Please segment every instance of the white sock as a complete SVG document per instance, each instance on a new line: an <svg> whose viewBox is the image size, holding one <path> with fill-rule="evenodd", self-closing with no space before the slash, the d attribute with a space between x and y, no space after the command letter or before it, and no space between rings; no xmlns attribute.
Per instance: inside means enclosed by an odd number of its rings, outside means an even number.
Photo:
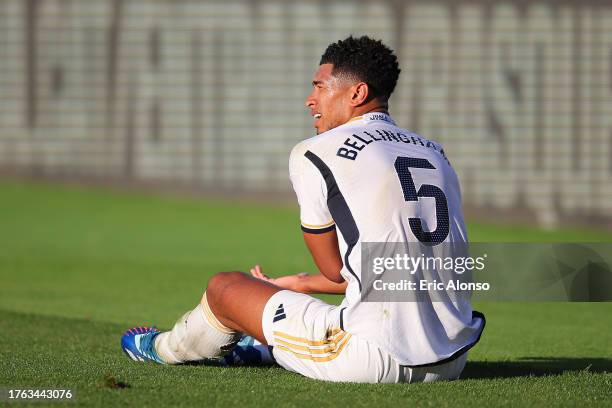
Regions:
<svg viewBox="0 0 612 408"><path fill-rule="evenodd" d="M162 333L155 338L155 349L160 358L168 364L179 364L191 361L198 361L203 359L220 357L230 352L240 338L241 334L228 328L221 324L211 311L204 294L202 302L193 310L185 314L175 324L171 331Z"/></svg>

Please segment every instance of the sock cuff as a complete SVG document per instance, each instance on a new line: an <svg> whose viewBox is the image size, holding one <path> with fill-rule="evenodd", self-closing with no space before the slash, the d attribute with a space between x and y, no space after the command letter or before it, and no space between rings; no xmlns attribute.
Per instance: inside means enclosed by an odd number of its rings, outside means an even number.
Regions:
<svg viewBox="0 0 612 408"><path fill-rule="evenodd" d="M203 313L202 313L204 317L211 326L216 329L223 333L228 334L234 334L237 332L222 324L217 318L211 310L207 300L206 292L205 291L200 305Z"/></svg>

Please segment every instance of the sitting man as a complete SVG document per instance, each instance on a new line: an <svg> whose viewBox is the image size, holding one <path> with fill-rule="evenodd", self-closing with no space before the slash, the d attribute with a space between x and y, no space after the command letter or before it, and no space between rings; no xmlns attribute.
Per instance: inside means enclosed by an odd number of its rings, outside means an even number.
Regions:
<svg viewBox="0 0 612 408"><path fill-rule="evenodd" d="M468 350L477 343L484 328L484 315L472 311L469 300L457 300L449 296L425 296L416 301L363 301L366 290L361 261L363 242L419 243L430 248L446 245L452 253L455 243L467 243L458 179L439 144L396 126L388 111L388 100L394 89L400 72L396 56L384 43L365 37L351 37L328 46L312 81L313 90L305 102L313 117L317 135L301 142L292 151L289 164L290 176L300 207L301 224L305 242L320 272L316 275L296 275L274 279L267 278L257 266L249 275L238 272L220 272L211 278L199 305L179 319L171 331L161 333L153 328L138 328L127 331L122 340L122 348L134 360L173 364L218 358L230 353L244 333L270 347L276 363L287 369L319 380L376 383L418 382L457 379L464 368ZM329 305L307 293L346 293L341 306Z"/></svg>

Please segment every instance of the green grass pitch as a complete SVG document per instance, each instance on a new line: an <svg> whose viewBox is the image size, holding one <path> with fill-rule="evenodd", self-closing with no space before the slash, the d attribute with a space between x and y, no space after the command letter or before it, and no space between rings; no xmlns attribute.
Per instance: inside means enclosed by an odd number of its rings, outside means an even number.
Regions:
<svg viewBox="0 0 612 408"><path fill-rule="evenodd" d="M462 380L450 383L381 385L335 384L310 380L278 368L226 368L203 366L170 367L135 363L123 356L119 345L121 333L131 326L150 323L168 329L179 315L197 303L210 275L219 270L244 270L259 262L272 276L315 269L302 242L297 210L292 206L157 196L89 188L61 187L53 185L1 181L0 194L0 388L75 388L75 404L91 406L141 405L168 406L352 406L578 406L612 405L612 303L488 303L475 306L487 315L487 327L480 343L473 349ZM476 241L612 241L612 234L586 230L539 231L528 227L469 223L470 238Z"/></svg>

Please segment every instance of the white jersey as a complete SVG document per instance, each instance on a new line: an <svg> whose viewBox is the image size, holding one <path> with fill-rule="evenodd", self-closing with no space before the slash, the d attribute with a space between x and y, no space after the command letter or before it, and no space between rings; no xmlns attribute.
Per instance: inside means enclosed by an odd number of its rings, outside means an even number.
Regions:
<svg viewBox="0 0 612 408"><path fill-rule="evenodd" d="M433 245L443 242L467 242L458 179L439 144L396 126L393 120L384 113L374 112L356 118L331 130L301 142L293 150L290 157L290 177L299 201L302 230L311 233L322 233L337 228L343 265L341 273L348 285L341 315L343 330L358 335L388 351L400 364L415 366L433 364L455 358L477 343L484 327L484 316L472 310L469 302L362 302L361 242L424 242Z"/></svg>

